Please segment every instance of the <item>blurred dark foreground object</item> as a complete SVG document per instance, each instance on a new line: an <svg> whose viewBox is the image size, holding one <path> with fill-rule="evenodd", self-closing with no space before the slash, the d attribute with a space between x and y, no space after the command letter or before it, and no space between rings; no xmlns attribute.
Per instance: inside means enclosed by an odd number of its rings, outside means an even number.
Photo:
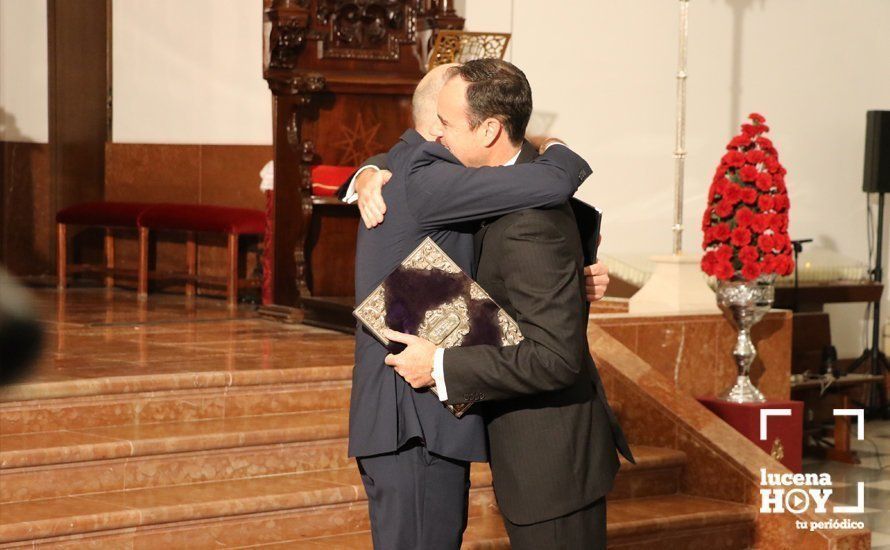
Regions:
<svg viewBox="0 0 890 550"><path fill-rule="evenodd" d="M39 354L42 340L42 330L31 309L28 293L0 266L0 385L8 384L22 378Z"/></svg>

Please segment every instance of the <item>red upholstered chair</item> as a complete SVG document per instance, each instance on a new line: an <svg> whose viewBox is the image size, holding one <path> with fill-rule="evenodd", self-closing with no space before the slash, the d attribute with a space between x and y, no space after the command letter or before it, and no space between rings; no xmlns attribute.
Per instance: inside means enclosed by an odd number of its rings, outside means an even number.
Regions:
<svg viewBox="0 0 890 550"><path fill-rule="evenodd" d="M149 274L148 265L149 234L151 230L172 230L185 231L187 236L186 247L187 251L186 294L190 296L196 294L196 287L199 282L197 275L197 252L195 238L195 232L206 232L225 233L228 237L228 265L226 281L228 304L233 308L237 303L240 282L238 275L238 240L240 235L262 235L265 230L266 218L264 212L258 210L230 207L190 204L165 204L151 205L138 218L140 250L138 293L140 299L147 299Z"/></svg>
<svg viewBox="0 0 890 550"><path fill-rule="evenodd" d="M121 228L137 229L138 216L150 205L145 203L117 202L89 202L75 205L59 210L56 215L57 229L57 264L58 288L66 289L68 273L97 272L104 273L105 286L110 287L114 285L116 269L114 249L114 230ZM67 249L67 229L69 225L75 225L104 228L105 232L104 242L105 260L104 269L82 264L68 266Z"/></svg>
<svg viewBox="0 0 890 550"><path fill-rule="evenodd" d="M312 193L315 196L334 196L341 185L347 181L357 169L356 167L346 166L324 165L313 165L311 169Z"/></svg>

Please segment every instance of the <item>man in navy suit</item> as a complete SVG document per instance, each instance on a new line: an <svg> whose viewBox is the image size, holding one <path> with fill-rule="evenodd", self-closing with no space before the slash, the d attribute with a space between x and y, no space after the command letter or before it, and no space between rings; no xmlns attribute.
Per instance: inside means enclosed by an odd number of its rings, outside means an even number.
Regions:
<svg viewBox="0 0 890 550"><path fill-rule="evenodd" d="M356 457L368 497L374 544L378 549L459 549L466 522L470 462L488 460L484 419L472 412L458 420L431 392L415 390L383 362L389 351L359 324L357 332L350 415L349 455ZM482 168L471 170L447 162L418 166L433 138L431 130L437 122L435 104L449 67L441 67L430 72L418 86L413 103L415 129L406 131L384 159L375 159L389 169L391 177L378 193L383 205L377 211L362 208L366 226L358 229L355 300L359 303L426 237L431 237L467 274L474 271L473 235L481 220L529 208L563 204L591 172L589 166L565 145L552 146L533 162L509 168ZM379 190L385 176L368 171L358 177L376 179ZM378 223L385 211L386 222Z"/></svg>
<svg viewBox="0 0 890 550"><path fill-rule="evenodd" d="M435 386L440 400L451 405L478 403L472 408L483 411L490 442L490 459L494 489L514 550L553 548L594 550L606 548L606 497L619 467L617 451L633 462L626 439L609 404L587 342L588 307L585 301L583 256L578 228L571 206L567 202L489 216L475 231L475 279L518 324L525 339L515 346L480 345L441 349L420 337L386 331L387 338L408 345L402 353L388 356L385 361L416 390ZM525 75L513 65L499 60L476 60L452 69L438 99L438 124L433 132L443 143L422 146L409 172L409 186L418 185L420 196L448 193L441 182L454 172L473 174L471 168L517 163L516 171L537 161L535 149L522 139L532 110L531 90ZM387 212L385 225L396 207Z"/></svg>

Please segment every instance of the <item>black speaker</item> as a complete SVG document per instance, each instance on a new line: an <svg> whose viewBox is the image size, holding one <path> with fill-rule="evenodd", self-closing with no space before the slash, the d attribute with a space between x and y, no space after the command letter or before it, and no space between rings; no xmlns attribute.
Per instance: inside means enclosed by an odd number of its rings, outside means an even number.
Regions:
<svg viewBox="0 0 890 550"><path fill-rule="evenodd" d="M865 152L865 164L863 186L863 191L873 193L890 193L890 111L867 111L867 122Z"/></svg>

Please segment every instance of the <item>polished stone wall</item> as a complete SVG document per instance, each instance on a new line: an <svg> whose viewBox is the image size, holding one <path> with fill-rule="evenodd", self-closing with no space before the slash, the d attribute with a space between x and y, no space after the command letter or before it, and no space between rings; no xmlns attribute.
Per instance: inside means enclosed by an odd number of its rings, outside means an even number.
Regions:
<svg viewBox="0 0 890 550"><path fill-rule="evenodd" d="M735 382L736 368L731 353L737 333L730 321L722 315L681 315L647 316L624 314L599 314L591 316L591 321L636 354L680 390L694 397L717 396ZM792 316L790 311L772 310L754 328L751 335L759 353L751 368L751 378L768 399L790 399L790 384Z"/></svg>

